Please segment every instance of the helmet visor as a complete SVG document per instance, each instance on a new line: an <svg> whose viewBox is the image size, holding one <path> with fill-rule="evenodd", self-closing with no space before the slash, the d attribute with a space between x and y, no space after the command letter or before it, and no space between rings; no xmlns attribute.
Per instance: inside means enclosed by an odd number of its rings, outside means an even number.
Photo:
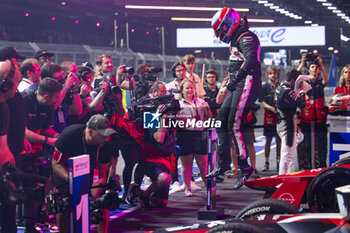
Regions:
<svg viewBox="0 0 350 233"><path fill-rule="evenodd" d="M229 28L229 24L228 26L227 22L223 21L220 26L219 26L217 30L215 30L215 36L221 39L221 37L224 37L227 32Z"/></svg>

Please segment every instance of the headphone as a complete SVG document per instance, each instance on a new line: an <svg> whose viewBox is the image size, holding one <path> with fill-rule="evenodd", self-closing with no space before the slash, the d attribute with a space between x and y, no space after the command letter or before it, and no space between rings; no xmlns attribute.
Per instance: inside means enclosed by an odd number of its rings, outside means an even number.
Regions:
<svg viewBox="0 0 350 233"><path fill-rule="evenodd" d="M7 60L10 66L10 68L9 72L7 76L4 80L1 81L0 86L0 91L4 93L5 93L12 89L14 85L14 83L10 80L8 79L14 77L15 73L15 67L13 63L11 61Z"/></svg>

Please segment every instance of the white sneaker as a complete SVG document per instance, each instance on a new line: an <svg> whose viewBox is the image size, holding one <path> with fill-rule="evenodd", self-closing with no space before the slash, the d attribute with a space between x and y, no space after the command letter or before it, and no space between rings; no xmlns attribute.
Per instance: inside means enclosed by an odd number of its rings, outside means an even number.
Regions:
<svg viewBox="0 0 350 233"><path fill-rule="evenodd" d="M191 189L195 191L200 191L203 189L201 187L197 185L194 181L191 181Z"/></svg>
<svg viewBox="0 0 350 233"><path fill-rule="evenodd" d="M183 189L180 185L178 181L175 181L171 187L171 190L174 192L182 192L183 190Z"/></svg>
<svg viewBox="0 0 350 233"><path fill-rule="evenodd" d="M193 190L187 189L185 191L185 196L188 197L192 197L193 196L192 191Z"/></svg>

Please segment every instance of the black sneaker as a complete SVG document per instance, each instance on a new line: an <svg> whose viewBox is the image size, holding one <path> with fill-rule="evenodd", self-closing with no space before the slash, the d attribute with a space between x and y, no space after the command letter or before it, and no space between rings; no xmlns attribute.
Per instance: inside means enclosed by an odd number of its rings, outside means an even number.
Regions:
<svg viewBox="0 0 350 233"><path fill-rule="evenodd" d="M140 185L136 184L137 183L133 183L129 186L128 190L125 200L128 204L135 204L133 203L137 202L137 196L136 191L139 190L140 190Z"/></svg>
<svg viewBox="0 0 350 233"><path fill-rule="evenodd" d="M252 174L255 171L251 166L247 165L246 166L243 170L241 169L239 169L239 173L237 181L234 186L233 189L236 190L238 189L245 184L248 179Z"/></svg>
<svg viewBox="0 0 350 233"><path fill-rule="evenodd" d="M219 175L216 177L216 182L219 183L223 182L225 180L223 176Z"/></svg>
<svg viewBox="0 0 350 233"><path fill-rule="evenodd" d="M223 174L230 169L227 168L214 168L210 173L205 176L205 178L210 178L215 177L219 175L223 175Z"/></svg>
<svg viewBox="0 0 350 233"><path fill-rule="evenodd" d="M138 202L141 208L149 208L149 200L148 198L143 196L143 191L141 191L140 195L138 197Z"/></svg>

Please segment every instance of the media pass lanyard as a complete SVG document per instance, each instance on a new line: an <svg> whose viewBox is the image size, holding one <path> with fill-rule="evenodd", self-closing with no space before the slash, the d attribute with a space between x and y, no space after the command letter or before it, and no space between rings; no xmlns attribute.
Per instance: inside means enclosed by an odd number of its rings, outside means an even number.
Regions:
<svg viewBox="0 0 350 233"><path fill-rule="evenodd" d="M93 183L98 183L99 178L99 174L98 165L99 161L100 147L97 147L97 152L96 167L94 168L93 175ZM87 148L87 144L85 138L85 133L86 133L84 129L82 137L83 146L83 149L85 154L88 154Z"/></svg>

